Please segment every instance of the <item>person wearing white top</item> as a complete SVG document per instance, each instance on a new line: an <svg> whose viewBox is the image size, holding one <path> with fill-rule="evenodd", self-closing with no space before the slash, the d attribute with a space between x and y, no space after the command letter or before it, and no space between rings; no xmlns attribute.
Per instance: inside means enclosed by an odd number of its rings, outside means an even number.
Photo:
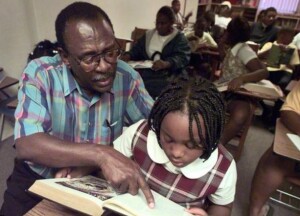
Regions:
<svg viewBox="0 0 300 216"><path fill-rule="evenodd" d="M229 1L225 1L221 3L220 8L219 14L215 14L215 25L219 26L225 29L226 29L229 23L232 19L230 16L231 14L231 3Z"/></svg>
<svg viewBox="0 0 300 216"><path fill-rule="evenodd" d="M200 77L180 76L177 80L168 85L162 93L157 99L151 111L148 121L141 121L127 128L123 134L115 140L113 144L115 149L134 160L140 167L151 189L179 204L189 208L189 212L196 215L204 215L229 216L231 212L232 204L234 200L236 180L237 180L236 165L231 155L219 142L225 118L225 104L220 93L212 83L207 80Z"/></svg>
<svg viewBox="0 0 300 216"><path fill-rule="evenodd" d="M293 44L297 47L298 51L300 48L300 33L298 33L298 34L294 36L292 43Z"/></svg>

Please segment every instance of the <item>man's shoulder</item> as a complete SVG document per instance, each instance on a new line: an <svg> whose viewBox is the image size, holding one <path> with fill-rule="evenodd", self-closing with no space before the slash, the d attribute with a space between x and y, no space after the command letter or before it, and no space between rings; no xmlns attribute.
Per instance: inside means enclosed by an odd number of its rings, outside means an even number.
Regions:
<svg viewBox="0 0 300 216"><path fill-rule="evenodd" d="M31 74L35 75L37 73L41 74L42 73L47 73L50 71L58 71L59 67L61 69L63 65L63 63L58 55L55 56L51 57L50 56L46 56L35 59L28 63L28 64L25 70L25 73Z"/></svg>
<svg viewBox="0 0 300 216"><path fill-rule="evenodd" d="M117 67L116 79L119 79L130 82L130 81L139 79L138 72L136 71L129 65L125 62L121 60L118 60Z"/></svg>

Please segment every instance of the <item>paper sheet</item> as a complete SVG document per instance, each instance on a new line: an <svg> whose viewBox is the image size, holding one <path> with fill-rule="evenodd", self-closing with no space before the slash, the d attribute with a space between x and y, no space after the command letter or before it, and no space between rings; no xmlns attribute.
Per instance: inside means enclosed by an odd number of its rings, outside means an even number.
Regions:
<svg viewBox="0 0 300 216"><path fill-rule="evenodd" d="M299 151L300 151L300 136L294 134L288 133L287 134L288 138L289 138Z"/></svg>

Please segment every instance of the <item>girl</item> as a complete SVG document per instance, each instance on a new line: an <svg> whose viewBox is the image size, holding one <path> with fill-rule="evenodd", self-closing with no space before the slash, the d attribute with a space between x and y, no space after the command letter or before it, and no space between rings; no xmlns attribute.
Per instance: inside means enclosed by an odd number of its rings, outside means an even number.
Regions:
<svg viewBox="0 0 300 216"><path fill-rule="evenodd" d="M235 194L236 176L236 168L235 163L230 154L219 142L223 130L225 109L221 94L217 90L211 82L197 77L185 77L181 76L167 86L158 97L153 107L148 120L142 120L128 128L114 143L114 148L121 152L125 155L132 158L140 167L150 188L173 201L188 208L187 211L196 215L230 215Z"/></svg>

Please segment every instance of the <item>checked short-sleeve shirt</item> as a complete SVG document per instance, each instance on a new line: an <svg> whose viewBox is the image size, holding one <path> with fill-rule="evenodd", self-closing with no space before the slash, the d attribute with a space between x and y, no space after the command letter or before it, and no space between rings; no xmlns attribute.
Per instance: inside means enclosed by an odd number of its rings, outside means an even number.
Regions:
<svg viewBox="0 0 300 216"><path fill-rule="evenodd" d="M112 89L108 92L101 94L95 94L92 98L88 98L84 93L74 78L70 70L63 64L59 55L52 57L42 57L31 62L26 68L21 78L18 96L19 103L15 113L16 122L14 131L15 139L37 133L42 132L50 134L61 139L76 142L83 142L110 145L122 132L123 126L132 124L143 118L147 118L152 106L153 101L146 91L141 78L138 73L122 61L118 61L116 75ZM36 172L46 178L52 177L54 170L49 168L30 163L31 168Z"/></svg>

